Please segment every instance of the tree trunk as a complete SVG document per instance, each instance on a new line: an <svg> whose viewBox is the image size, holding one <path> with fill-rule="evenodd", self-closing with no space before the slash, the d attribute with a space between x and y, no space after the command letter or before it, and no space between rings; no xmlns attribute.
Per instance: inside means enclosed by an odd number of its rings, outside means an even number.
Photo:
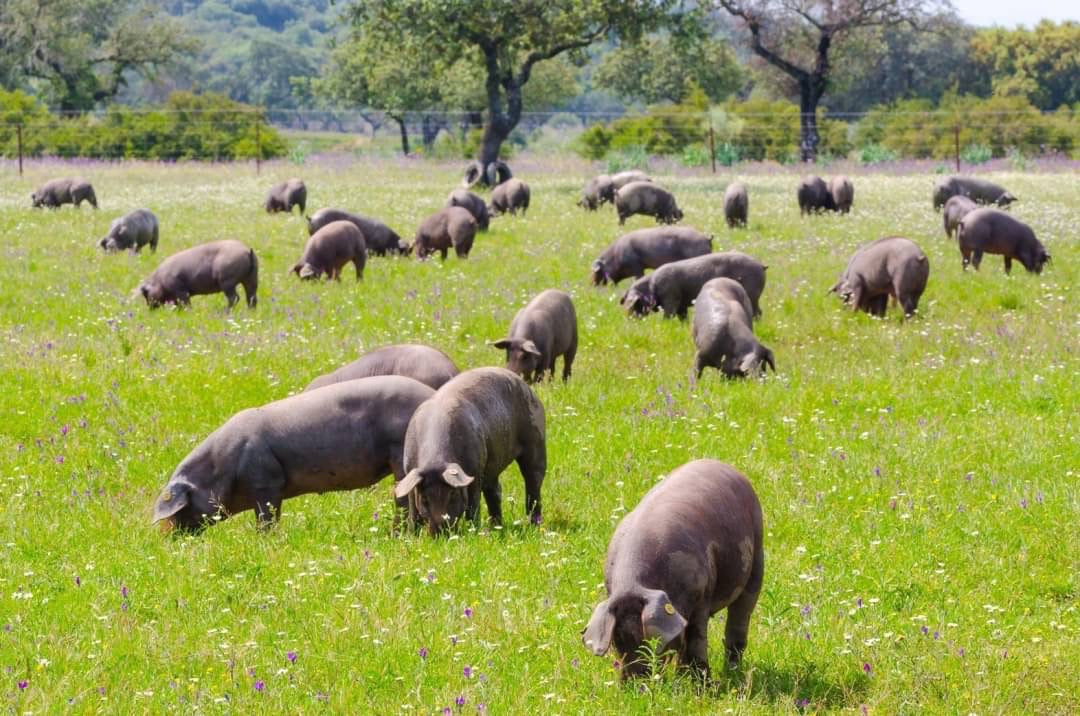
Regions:
<svg viewBox="0 0 1080 716"><path fill-rule="evenodd" d="M422 118L422 141L425 148L430 149L433 145L441 128L444 126L444 121L431 114L425 114Z"/></svg>
<svg viewBox="0 0 1080 716"><path fill-rule="evenodd" d="M505 123L500 121L496 118L491 118L484 127L478 158L481 163L485 168L499 158L499 152L502 144L509 135L509 128L505 128Z"/></svg>
<svg viewBox="0 0 1080 716"><path fill-rule="evenodd" d="M816 111L821 96L808 86L802 86L800 93L800 157L803 162L815 162L820 141L817 124Z"/></svg>
<svg viewBox="0 0 1080 716"><path fill-rule="evenodd" d="M407 127L404 116L391 114L390 117L399 125L403 155L408 157L410 154L410 147Z"/></svg>

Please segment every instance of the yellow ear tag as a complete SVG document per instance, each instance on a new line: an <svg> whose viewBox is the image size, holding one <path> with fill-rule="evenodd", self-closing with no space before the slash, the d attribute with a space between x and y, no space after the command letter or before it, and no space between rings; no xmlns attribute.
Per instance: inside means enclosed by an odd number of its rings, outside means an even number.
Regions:
<svg viewBox="0 0 1080 716"><path fill-rule="evenodd" d="M674 615L676 611L674 607L671 603L665 603L664 608L665 612L670 615Z"/></svg>
<svg viewBox="0 0 1080 716"><path fill-rule="evenodd" d="M162 501L167 502L171 500L172 499L172 495L171 491L166 491L162 497Z"/></svg>

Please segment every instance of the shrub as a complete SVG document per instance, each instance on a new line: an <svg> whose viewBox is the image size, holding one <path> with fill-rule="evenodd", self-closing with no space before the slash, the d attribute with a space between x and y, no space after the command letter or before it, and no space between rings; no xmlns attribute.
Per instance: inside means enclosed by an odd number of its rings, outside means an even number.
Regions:
<svg viewBox="0 0 1080 716"><path fill-rule="evenodd" d="M726 142L716 147L716 156L717 162L724 166L729 167L737 163L741 160L741 153L739 147L728 142Z"/></svg>
<svg viewBox="0 0 1080 716"><path fill-rule="evenodd" d="M981 164L990 160L993 155L990 147L982 144L976 144L972 143L965 147L960 153L960 157L963 162L970 164Z"/></svg>
<svg viewBox="0 0 1080 716"><path fill-rule="evenodd" d="M618 151L614 152L608 156L607 165L607 173L614 173L631 169L637 169L648 170L648 153L644 147L640 146L627 146Z"/></svg>
<svg viewBox="0 0 1080 716"><path fill-rule="evenodd" d="M679 161L685 166L690 167L698 167L708 165L711 163L708 147L703 144L695 144L684 147Z"/></svg>
<svg viewBox="0 0 1080 716"><path fill-rule="evenodd" d="M874 164L891 161L898 159L898 155L895 151L876 143L871 143L862 147L859 151L859 161L864 164Z"/></svg>

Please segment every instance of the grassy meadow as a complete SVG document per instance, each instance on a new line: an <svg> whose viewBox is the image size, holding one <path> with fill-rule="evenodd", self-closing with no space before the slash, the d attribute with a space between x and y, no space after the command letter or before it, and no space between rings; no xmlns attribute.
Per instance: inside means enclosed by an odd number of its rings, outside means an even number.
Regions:
<svg viewBox="0 0 1080 716"><path fill-rule="evenodd" d="M269 184L299 174L309 186L309 210L338 205L382 218L406 237L460 180L460 163L324 160L306 164L237 165L31 164L21 180L9 163L0 169L0 702L4 713L686 713L1068 714L1080 711L1080 313L1074 303L1080 279L1080 183L1075 173L995 173L1020 199L1012 212L1031 224L1054 258L1042 275L1004 274L1000 257L986 256L980 272L966 272L929 199L934 175L855 175L855 208L850 216L800 218L795 200L796 171L748 176L751 226L735 232L724 227L720 197L732 174L655 173L675 193L690 225L715 234L715 248L745 250L769 265L757 335L775 352L778 371L762 380L726 381L713 369L694 382L688 322L626 319L617 301L629 283L597 289L588 283L589 264L621 231L610 207L590 215L573 204L594 167L575 161L520 160L513 167L532 186L533 204L526 218L498 217L466 261L371 258L359 285L348 266L341 284L302 283L288 272L308 237L301 217L263 214L260 203ZM547 413L548 461L542 528L523 525L523 484L515 465L503 473L505 529L467 528L448 539L393 535L390 480L368 490L286 500L280 526L261 534L247 512L194 537L164 536L149 524L152 502L181 458L233 413L300 391L311 379L387 342L425 342L445 350L463 368L503 363L491 346L530 297L551 286L573 294L582 338L572 380L536 387ZM595 659L578 636L603 593L601 563L614 526L660 476L700 456L728 461L751 477L765 510L766 573L741 669L723 670L723 614L710 623L711 685L662 668L653 679L620 685L611 655ZM255 248L260 260L259 306L226 314L223 295L194 297L192 309L149 311L133 290L160 260L180 249L216 238L238 238ZM895 306L884 321L846 311L828 290L856 246L893 233L915 239L931 259L930 281L916 318L905 324ZM159 253L103 255L95 246L113 218L142 205L153 209L162 224ZM93 181L102 209L31 210L29 193L46 178L76 173ZM654 225L637 216L623 230Z"/></svg>

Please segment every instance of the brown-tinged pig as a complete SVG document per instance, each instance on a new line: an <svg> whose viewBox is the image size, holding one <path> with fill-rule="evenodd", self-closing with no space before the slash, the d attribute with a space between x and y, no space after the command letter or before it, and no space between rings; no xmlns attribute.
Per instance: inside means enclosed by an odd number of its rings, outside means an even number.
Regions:
<svg viewBox="0 0 1080 716"><path fill-rule="evenodd" d="M367 377L386 375L399 375L411 378L427 385L433 389L437 389L459 373L458 368L448 356L437 349L425 345L411 344L399 344L382 347L366 354L357 360L330 373L316 378L304 389L307 391L348 380Z"/></svg>
<svg viewBox="0 0 1080 716"><path fill-rule="evenodd" d="M252 509L261 527L279 519L283 500L305 494L371 487L392 472L397 480L403 476L402 455L407 426L416 408L435 394L431 388L404 376L379 376L341 382L237 413L196 447L177 467L154 505L153 522L164 521L176 528L196 531L221 519Z"/></svg>
<svg viewBox="0 0 1080 716"><path fill-rule="evenodd" d="M723 205L725 217L728 226L732 228L746 226L748 214L748 195L746 186L740 182L734 182L727 187L723 199Z"/></svg>
<svg viewBox="0 0 1080 716"><path fill-rule="evenodd" d="M391 253L407 254L410 250L409 245L395 232L382 222L372 218L335 208L323 208L306 218L308 226L309 235L313 234L326 225L334 221L349 221L358 227L364 236L367 253L381 256Z"/></svg>
<svg viewBox="0 0 1080 716"><path fill-rule="evenodd" d="M593 283L598 286L610 282L615 284L627 277L640 278L647 268L657 268L667 263L710 253L713 238L689 227L658 227L632 231L616 239L591 266Z"/></svg>
<svg viewBox="0 0 1080 716"><path fill-rule="evenodd" d="M715 460L701 459L681 465L648 491L636 508L621 520L610 541L604 565L604 583L608 598L597 605L581 637L586 647L596 656L604 655L613 644L620 658L622 678L646 675L648 664L640 650L647 639L657 639L659 651L674 651L680 663L709 675L707 631L710 617L726 607L725 640L726 664L737 666L747 645L750 619L762 587L764 568L762 509L750 481L732 466Z"/></svg>
<svg viewBox="0 0 1080 716"><path fill-rule="evenodd" d="M508 337L494 342L493 347L507 352L507 368L530 382L538 382L546 371L554 378L556 357L563 356L563 381L570 377L572 364L576 355L578 336L576 313L571 297L566 293L558 290L548 289L539 294L515 315L509 330Z"/></svg>
<svg viewBox="0 0 1080 716"><path fill-rule="evenodd" d="M651 177L639 170L628 170L611 175L611 181L612 189L610 193L607 197L607 201L613 201L615 192L631 182L652 182Z"/></svg>
<svg viewBox="0 0 1080 716"><path fill-rule="evenodd" d="M971 198L961 195L954 195L945 202L943 214L943 218L944 230L947 238L951 238L957 233L961 219L969 213L977 208L977 204Z"/></svg>
<svg viewBox="0 0 1080 716"><path fill-rule="evenodd" d="M143 208L131 212L112 221L107 235L98 242L99 247L107 251L114 251L132 249L137 253L143 246L148 244L152 252L156 252L159 236L159 224L155 215L148 209Z"/></svg>
<svg viewBox="0 0 1080 716"><path fill-rule="evenodd" d="M651 182L635 181L627 184L615 192L614 202L619 219L619 224L623 225L627 217L637 214L654 216L658 224L673 224L683 219L683 213L679 208L673 195Z"/></svg>
<svg viewBox="0 0 1080 716"><path fill-rule="evenodd" d="M482 492L493 526L502 524L500 473L515 460L525 480L525 510L533 524L541 522L541 488L546 471L545 414L542 404L529 387L517 374L503 368L487 367L463 372L442 386L432 398L419 407L411 420L405 437L404 466L407 474L394 488L398 499L408 497L410 522L416 526L422 521L433 536L448 529L463 515L475 522L478 517Z"/></svg>
<svg viewBox="0 0 1080 716"><path fill-rule="evenodd" d="M294 206L299 207L300 215L304 213L306 205L307 191L306 186L300 178L291 178L286 181L273 186L268 193L263 206L268 213L285 212L290 214Z"/></svg>
<svg viewBox="0 0 1080 716"><path fill-rule="evenodd" d="M728 378L743 377L756 374L767 366L775 370L774 356L771 350L759 343L752 331L752 307L746 291L739 282L728 278L715 278L705 283L695 301L695 311L692 326L692 337L697 351L694 366L698 379L706 367L715 367Z"/></svg>
<svg viewBox="0 0 1080 716"><path fill-rule="evenodd" d="M490 217L489 208L481 197L463 188L459 188L452 191L447 200L446 207L459 206L469 211L477 221L477 226L480 231L487 231L490 223Z"/></svg>
<svg viewBox="0 0 1080 716"><path fill-rule="evenodd" d="M524 216L529 206L530 200L530 189L526 183L516 177L496 186L492 192L492 202L488 210L494 217L504 213L517 214L519 209Z"/></svg>
<svg viewBox="0 0 1080 716"><path fill-rule="evenodd" d="M830 191L824 180L818 176L807 176L802 179L797 188L797 196L801 215L828 210L835 210L835 204Z"/></svg>
<svg viewBox="0 0 1080 716"><path fill-rule="evenodd" d="M438 250L442 261L446 259L449 248L453 246L458 257L465 259L472 247L477 229L477 222L469 211L460 207L447 207L430 216L422 222L416 233L413 248L418 258L423 259Z"/></svg>
<svg viewBox="0 0 1080 716"><path fill-rule="evenodd" d="M355 268L357 281L361 280L366 260L366 246L365 239L360 229L353 222L343 220L330 223L324 226L309 237L302 256L290 270L303 279L315 280L325 274L328 280L333 279L340 281L341 271L345 264L352 262Z"/></svg>
<svg viewBox="0 0 1080 716"><path fill-rule="evenodd" d="M78 208L85 199L94 209L98 208L95 192L91 184L81 177L63 178L51 180L36 189L31 195L33 208L45 207L50 208L57 208L63 204L72 203Z"/></svg>
<svg viewBox="0 0 1080 716"><path fill-rule="evenodd" d="M828 186L833 205L833 210L843 214L849 213L853 204L854 194L854 188L852 183L848 177L842 175L831 178Z"/></svg>
<svg viewBox="0 0 1080 716"><path fill-rule="evenodd" d="M918 302L926 286L929 273L928 259L919 246L910 240L902 237L885 237L860 248L851 258L839 280L830 290L840 295L853 310L862 310L873 315L884 316L890 296L902 307L906 316L911 316L917 308Z"/></svg>
<svg viewBox="0 0 1080 716"><path fill-rule="evenodd" d="M239 300L236 287L243 284L248 307L253 308L257 305L258 262L254 251L238 240L220 240L199 245L179 252L165 259L153 273L139 285L139 290L151 309L157 308L166 303L173 303L184 306L190 305L190 296L223 292L227 298L227 309L231 309Z"/></svg>
<svg viewBox="0 0 1080 716"><path fill-rule="evenodd" d="M606 202L613 199L614 191L612 184L611 177L605 174L601 174L589 180L583 190L581 199L578 202L578 206L590 211L595 211Z"/></svg>
<svg viewBox="0 0 1080 716"><path fill-rule="evenodd" d="M662 310L665 318L676 316L684 320L687 316L688 310L706 282L714 278L723 277L731 278L742 284L750 300L754 318L761 315L759 303L765 284L767 266L747 254L732 251L714 253L664 264L653 272L635 281L619 301L631 314L643 317L654 311Z"/></svg>
<svg viewBox="0 0 1080 716"><path fill-rule="evenodd" d="M1028 272L1041 273L1044 264L1050 261L1050 256L1043 245L1036 237L1031 227L1003 211L991 208L981 208L970 212L961 219L958 232L958 239L964 270L969 262L978 270L984 253L1003 255L1006 274L1010 273L1013 259L1019 261Z"/></svg>
<svg viewBox="0 0 1080 716"><path fill-rule="evenodd" d="M967 196L977 203L986 205L991 204L1004 207L1018 199L1000 185L980 178L959 176L952 176L938 181L935 185L933 193L933 204L935 209L940 209L950 197L957 195Z"/></svg>

